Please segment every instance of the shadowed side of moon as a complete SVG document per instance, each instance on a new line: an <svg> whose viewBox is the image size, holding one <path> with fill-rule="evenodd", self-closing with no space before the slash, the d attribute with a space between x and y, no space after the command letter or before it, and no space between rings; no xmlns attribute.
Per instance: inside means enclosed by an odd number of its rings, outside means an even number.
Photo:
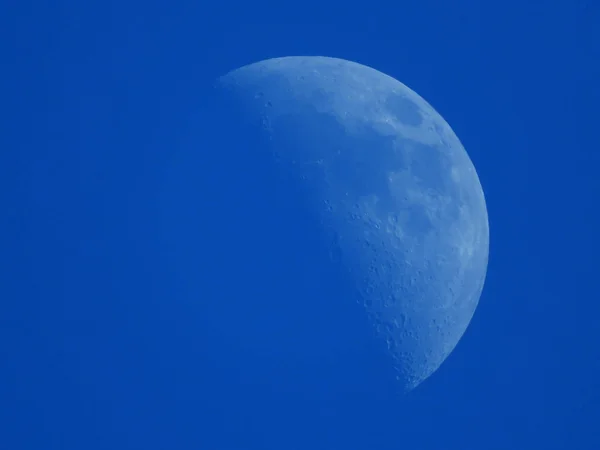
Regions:
<svg viewBox="0 0 600 450"><path fill-rule="evenodd" d="M289 57L268 60L240 68L220 78L217 88L248 123L260 127L264 140L260 148L247 149L274 165L285 186L296 194L295 198L320 226L323 242L328 242L330 254L359 295L379 334L384 340L394 360L402 385L407 389L413 388L433 373L454 349L472 318L483 287L487 267L489 230L484 195L474 167L462 145L449 126L433 108L414 92L393 78L360 64L327 57Z"/></svg>

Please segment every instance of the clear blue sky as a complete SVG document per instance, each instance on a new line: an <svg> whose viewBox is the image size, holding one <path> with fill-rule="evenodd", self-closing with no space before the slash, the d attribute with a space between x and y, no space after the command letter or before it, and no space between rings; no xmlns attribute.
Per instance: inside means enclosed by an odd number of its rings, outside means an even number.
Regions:
<svg viewBox="0 0 600 450"><path fill-rule="evenodd" d="M280 2L276 9L250 1L210 7L203 2L109 1L97 2L8 0L0 6L0 450L197 449L207 450L384 449L454 450L477 449L597 450L600 446L600 300L597 288L599 209L600 3L578 0L488 2L481 0L394 2L383 8L375 2ZM194 274L202 269L188 250L174 256L168 242L180 240L178 248L213 251L208 234L218 217L196 210L194 223L212 223L193 231L162 219L166 168L184 150L210 151L211 142L190 142L203 119L200 113L212 79L236 67L270 57L301 54L334 56L357 61L394 76L428 100L449 122L475 162L488 202L491 236L490 263L485 289L472 323L453 354L433 377L404 399L393 395L384 357L355 334L356 354L344 362L346 371L324 365L322 376L312 379L275 367L271 386L259 385L269 371L264 362L231 352L239 329L232 327L231 342L208 342L206 304L218 294L218 282L201 287ZM206 206L202 189L180 202ZM163 239L168 224L178 231Z"/></svg>

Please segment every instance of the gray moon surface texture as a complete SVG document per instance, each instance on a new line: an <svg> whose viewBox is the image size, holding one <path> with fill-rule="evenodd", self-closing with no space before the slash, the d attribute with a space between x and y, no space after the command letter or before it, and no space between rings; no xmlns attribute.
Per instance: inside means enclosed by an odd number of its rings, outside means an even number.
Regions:
<svg viewBox="0 0 600 450"><path fill-rule="evenodd" d="M267 139L264 151L269 151L281 172L292 179L330 241L331 258L348 276L389 355L404 390L411 390L435 372L456 346L471 320L482 292L488 264L489 230L485 198L477 173L465 149L446 121L421 97L399 81L372 68L350 61L327 57L282 57L251 64L232 71L218 80L217 87L235 99L248 117L256 119Z"/></svg>

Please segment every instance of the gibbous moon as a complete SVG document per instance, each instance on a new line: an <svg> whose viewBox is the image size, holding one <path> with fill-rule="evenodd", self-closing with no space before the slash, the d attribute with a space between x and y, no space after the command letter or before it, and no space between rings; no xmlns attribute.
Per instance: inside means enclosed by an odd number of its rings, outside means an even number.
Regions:
<svg viewBox="0 0 600 450"><path fill-rule="evenodd" d="M240 106L246 116L259 123L266 138L265 148L249 148L250 152L269 152L282 175L291 180L329 238L332 263L339 265L351 283L389 354L403 388L409 391L430 376L452 352L468 326L480 298L487 269L489 242L488 219L484 194L475 169L466 151L448 124L425 100L399 81L376 70L354 62L326 57L282 57L258 62L233 71L218 79L217 88Z"/></svg>

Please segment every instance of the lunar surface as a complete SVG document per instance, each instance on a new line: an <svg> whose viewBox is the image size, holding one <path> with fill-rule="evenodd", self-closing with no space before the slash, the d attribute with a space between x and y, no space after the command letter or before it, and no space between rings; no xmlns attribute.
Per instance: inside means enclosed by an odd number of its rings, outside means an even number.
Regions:
<svg viewBox="0 0 600 450"><path fill-rule="evenodd" d="M217 88L240 105L245 115L259 123L266 138L265 148L248 150L270 152L281 173L291 179L317 219L330 247L331 258L347 275L389 354L403 389L410 390L430 376L452 352L468 326L480 298L487 270L489 239L488 219L484 194L474 167L461 143L448 124L423 98L394 78L358 63L327 57L285 57L262 61L235 70L218 79Z"/></svg>

